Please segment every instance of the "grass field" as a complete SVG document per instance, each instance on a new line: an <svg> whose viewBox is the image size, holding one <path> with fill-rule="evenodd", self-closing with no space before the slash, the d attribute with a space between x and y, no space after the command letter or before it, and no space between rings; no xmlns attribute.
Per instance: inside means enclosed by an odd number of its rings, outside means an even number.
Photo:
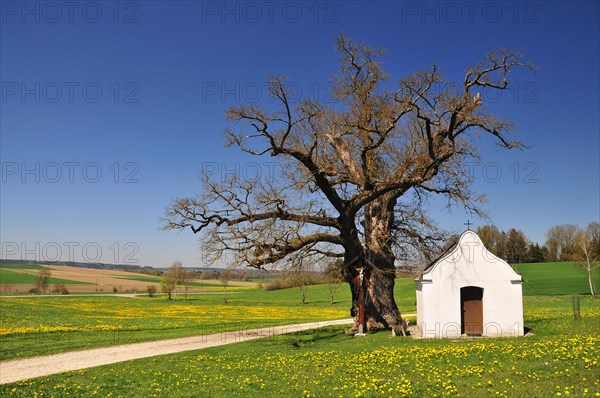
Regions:
<svg viewBox="0 0 600 398"><path fill-rule="evenodd" d="M26 273L22 273L5 268L0 268L0 284L35 284L36 276L35 274ZM48 280L49 285L60 284L71 285L75 284L78 285L85 284L89 284L89 283L71 280L67 279L57 278L50 276ZM20 268L23 269L32 269L30 268Z"/></svg>
<svg viewBox="0 0 600 398"><path fill-rule="evenodd" d="M223 285L222 287L222 282L214 280L213 281L193 282L188 283L187 286L194 287L204 287L211 288L211 290L224 290ZM141 281L153 283L160 283L162 279L161 277L150 276L138 275L140 276L123 277L119 277L119 279L128 280ZM232 281L230 287L235 284L240 282ZM234 287L238 288L241 286L236 286Z"/></svg>
<svg viewBox="0 0 600 398"><path fill-rule="evenodd" d="M560 262L558 263L540 263L520 264L513 266L518 273L522 275L524 279L523 290L523 295L550 295L573 294L589 294L590 290L587 278L587 274L582 270L576 267L574 263L570 262ZM593 272L593 280L596 293L600 290L600 268L596 268Z"/></svg>
<svg viewBox="0 0 600 398"><path fill-rule="evenodd" d="M60 265L47 265L51 272L50 285L61 283L67 285L70 293L100 293L105 292L144 293L149 285L159 286L162 277L126 271L77 267ZM30 264L0 264L0 294L9 295L19 295L27 294L29 290L33 288L37 271L43 266ZM190 292L225 291L221 281L208 279L208 280L195 281L186 285ZM256 283L243 281L231 280L227 289L234 287L238 289L256 287ZM185 290L181 286L179 290Z"/></svg>
<svg viewBox="0 0 600 398"><path fill-rule="evenodd" d="M217 396L354 397L406 396L433 397L503 397L600 396L600 337L598 331L600 316L599 303L588 298L582 300L582 319L574 320L570 313L571 304L570 297L525 297L525 324L535 332L532 337L493 339L477 339L424 341L390 336L388 332L373 333L361 338L344 335L342 327L333 327L192 352L176 354L83 370L0 386L0 397L95 397L213 397Z"/></svg>
<svg viewBox="0 0 600 398"><path fill-rule="evenodd" d="M544 263L518 264L512 266L524 277L523 294L531 296L540 295L589 294L589 286L585 272L570 262ZM71 293L80 292L94 292L97 284L99 290L111 292L115 286L119 291L133 291L144 292L148 284L160 284L160 277L129 272L109 270L101 270L62 266L52 266L52 275L51 284L68 284ZM33 285L35 278L35 271L42 266L29 264L0 264L0 286L10 284L15 290L20 285ZM206 289L218 291L223 290L220 280L201 280L188 285L198 291ZM593 279L596 291L600 291L600 267L593 271ZM252 283L232 280L228 289L252 286ZM414 290L414 284L402 282L405 279L399 279L399 284L408 288ZM22 292L27 286L18 289ZM260 283L266 283L265 279L260 281Z"/></svg>
<svg viewBox="0 0 600 398"><path fill-rule="evenodd" d="M164 297L146 298L95 297L83 299L78 297L59 297L41 301L37 298L0 299L0 309L2 313L0 359L52 353L75 349L104 346L120 343L135 342L231 330L242 327L255 327L316 320L337 319L349 316L350 296L348 286L342 285L336 297L336 304L330 307L327 285L309 286L306 306L300 305L299 289L292 289L266 292L259 289L231 287L227 290L235 293L228 296L229 305L223 305L223 295L190 295L186 300L168 301ZM562 293L568 292L567 288L559 289L560 281L580 271L575 269L568 262L554 265L527 264L518 268L527 281L543 276L547 278L545 283ZM402 313L412 313L416 312L415 303L414 282L408 278L398 278L396 285L396 300ZM536 288L529 291L530 296L541 289ZM530 285L534 282L527 282L525 288ZM573 288L573 283L564 285Z"/></svg>
<svg viewBox="0 0 600 398"><path fill-rule="evenodd" d="M21 357L116 344L213 333L223 331L348 317L349 293L338 295L343 299L333 306L327 304L327 286L316 286L309 289L309 304L299 305L300 297L298 290L265 292L258 289L243 289L237 293L228 295L228 304L224 305L224 295L190 295L187 300L180 299L171 302L163 297L148 298L108 297L0 298L0 310L2 317L0 328L0 359Z"/></svg>
<svg viewBox="0 0 600 398"><path fill-rule="evenodd" d="M119 277L119 279L130 280L135 280L147 282L160 283L161 281L161 277L153 276L135 275L137 276L125 277Z"/></svg>
<svg viewBox="0 0 600 398"><path fill-rule="evenodd" d="M43 267L39 265L33 264L15 264L4 263L0 264L0 269L41 269L45 267Z"/></svg>
<svg viewBox="0 0 600 398"><path fill-rule="evenodd" d="M573 320L571 294L587 284L583 274L569 263L517 265L517 271L524 276L524 303L525 325L534 335L521 338L422 341L390 336L388 332L372 333L363 338L354 338L343 333L346 327L333 327L204 350L133 361L46 377L0 386L0 397L141 397L290 396L294 397L419 396L505 397L600 396L600 301L581 297L582 319ZM188 300L169 301L162 297L102 297L0 298L0 360L133 342L215 333L267 326L349 317L350 295L347 285L340 286L334 305L330 305L327 285L309 286L306 305L301 305L299 289L269 291L253 288L232 288L226 305L223 294L189 296ZM415 312L414 282L407 277L397 280L396 300L403 314ZM562 295L545 295L551 291Z"/></svg>
<svg viewBox="0 0 600 398"><path fill-rule="evenodd" d="M180 293L178 301L169 301L162 297L149 298L101 297L0 298L0 312L2 316L0 327L0 359L14 358L123 343L145 341L251 328L349 317L350 293L346 285L341 286L336 296L334 305L329 305L329 291L327 285L309 286L306 305L301 305L299 288L265 292L261 289L242 289L228 296L228 304L224 305L224 295L190 295L186 301ZM414 281L408 279L398 279L396 300L403 313L415 313Z"/></svg>

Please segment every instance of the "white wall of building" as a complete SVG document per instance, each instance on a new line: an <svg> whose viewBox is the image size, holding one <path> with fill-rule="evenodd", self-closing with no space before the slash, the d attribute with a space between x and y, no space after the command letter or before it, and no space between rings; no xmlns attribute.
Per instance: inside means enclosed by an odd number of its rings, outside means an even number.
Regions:
<svg viewBox="0 0 600 398"><path fill-rule="evenodd" d="M487 250L475 232L467 230L460 238L457 246L428 269L416 280L417 324L422 338L435 338L458 337L461 332L461 303L460 288L468 286L483 287L483 336L522 336L523 332L522 279L505 261L495 256Z"/></svg>

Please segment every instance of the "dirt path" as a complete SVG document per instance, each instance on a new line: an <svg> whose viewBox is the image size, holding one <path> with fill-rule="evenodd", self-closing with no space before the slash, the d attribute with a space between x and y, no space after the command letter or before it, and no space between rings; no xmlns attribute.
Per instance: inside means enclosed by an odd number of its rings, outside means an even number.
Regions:
<svg viewBox="0 0 600 398"><path fill-rule="evenodd" d="M327 321L253 329L198 336L123 345L63 353L54 355L12 360L0 362L0 384L4 384L32 378L50 375L62 372L83 369L130 360L212 347L312 329L328 326L351 324L353 319L343 319L341 320Z"/></svg>

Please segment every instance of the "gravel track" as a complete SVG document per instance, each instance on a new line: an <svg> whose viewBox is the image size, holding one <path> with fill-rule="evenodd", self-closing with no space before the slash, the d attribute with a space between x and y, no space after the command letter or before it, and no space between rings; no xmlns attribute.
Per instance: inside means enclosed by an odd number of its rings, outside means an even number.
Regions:
<svg viewBox="0 0 600 398"><path fill-rule="evenodd" d="M63 372L83 369L131 360L206 348L241 342L328 326L352 324L352 319L337 320L306 323L244 330L197 336L155 341L129 344L42 356L4 361L0 362L0 384L4 384Z"/></svg>

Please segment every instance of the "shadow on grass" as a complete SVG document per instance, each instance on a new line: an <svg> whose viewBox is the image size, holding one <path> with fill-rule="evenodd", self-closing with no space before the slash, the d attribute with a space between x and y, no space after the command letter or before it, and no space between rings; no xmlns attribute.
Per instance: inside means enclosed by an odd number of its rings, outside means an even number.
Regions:
<svg viewBox="0 0 600 398"><path fill-rule="evenodd" d="M281 345L288 346L294 349L298 349L310 347L318 344L330 342L344 336L348 336L344 332L347 327L334 326L326 327L298 332L291 335L281 336L286 340L281 342Z"/></svg>

